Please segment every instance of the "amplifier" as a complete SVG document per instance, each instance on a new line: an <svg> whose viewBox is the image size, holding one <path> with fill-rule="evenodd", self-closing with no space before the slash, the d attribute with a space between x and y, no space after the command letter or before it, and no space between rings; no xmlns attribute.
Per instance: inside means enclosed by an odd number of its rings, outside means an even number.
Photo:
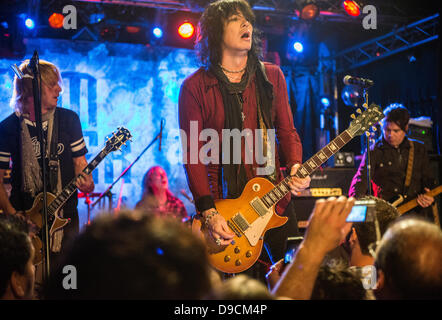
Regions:
<svg viewBox="0 0 442 320"><path fill-rule="evenodd" d="M293 198L294 209L298 220L298 229L306 228L307 222L317 200L321 198L326 198L332 196L338 196L343 195L347 196L352 179L358 168L322 168L314 172L311 177L310 189L305 190L299 194L299 196Z"/></svg>

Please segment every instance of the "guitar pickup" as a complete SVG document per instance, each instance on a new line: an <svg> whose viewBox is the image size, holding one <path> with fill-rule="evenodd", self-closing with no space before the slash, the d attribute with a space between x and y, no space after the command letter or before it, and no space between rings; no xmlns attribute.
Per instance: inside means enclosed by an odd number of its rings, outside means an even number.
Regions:
<svg viewBox="0 0 442 320"><path fill-rule="evenodd" d="M247 221L241 214L242 213L237 213L236 215L231 218L233 219L231 219L240 230L242 232L243 232L248 229L250 225Z"/></svg>
<svg viewBox="0 0 442 320"><path fill-rule="evenodd" d="M262 216L266 215L269 209L266 207L259 197L257 197L251 201L250 204L258 215L262 217Z"/></svg>

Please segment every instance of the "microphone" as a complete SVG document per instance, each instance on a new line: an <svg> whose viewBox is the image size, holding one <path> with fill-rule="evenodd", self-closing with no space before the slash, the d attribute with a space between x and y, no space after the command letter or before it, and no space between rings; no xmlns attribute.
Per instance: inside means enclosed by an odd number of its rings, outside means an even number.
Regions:
<svg viewBox="0 0 442 320"><path fill-rule="evenodd" d="M161 151L162 139L163 123L164 119L161 119L160 126L159 141L159 151Z"/></svg>
<svg viewBox="0 0 442 320"><path fill-rule="evenodd" d="M344 84L349 85L355 85L359 86L363 88L368 88L374 85L374 83L373 81L369 79L365 79L351 76L350 75L346 75L343 80Z"/></svg>

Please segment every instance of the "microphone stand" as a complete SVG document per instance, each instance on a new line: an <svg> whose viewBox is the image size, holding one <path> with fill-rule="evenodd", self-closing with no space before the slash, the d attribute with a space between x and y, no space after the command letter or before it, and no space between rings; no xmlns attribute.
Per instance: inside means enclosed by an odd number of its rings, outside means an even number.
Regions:
<svg viewBox="0 0 442 320"><path fill-rule="evenodd" d="M95 205L106 195L110 193L110 191L117 182L128 172L131 168L141 157L154 143L156 140L161 139L163 122L165 122L164 119L161 119L161 128L159 133L149 144L138 156L120 175L105 191L101 194L100 195L94 203L93 202L91 206L93 209ZM110 203L112 199L110 196Z"/></svg>
<svg viewBox="0 0 442 320"><path fill-rule="evenodd" d="M372 196L371 175L370 145L370 128L368 128L368 132L366 134L366 152L367 176L368 196ZM368 89L364 87L363 92L364 98L364 102L363 106L368 109Z"/></svg>
<svg viewBox="0 0 442 320"><path fill-rule="evenodd" d="M42 125L41 93L41 76L39 68L39 58L36 49L32 58L30 61L29 66L33 74L32 84L33 85L34 108L37 134L37 138L40 143L40 164L42 169L43 191L42 226L44 242L44 273L44 279L47 280L50 273L50 259L49 255L50 249L49 240L48 217L47 194L47 178L46 155L46 141L44 138L44 133Z"/></svg>

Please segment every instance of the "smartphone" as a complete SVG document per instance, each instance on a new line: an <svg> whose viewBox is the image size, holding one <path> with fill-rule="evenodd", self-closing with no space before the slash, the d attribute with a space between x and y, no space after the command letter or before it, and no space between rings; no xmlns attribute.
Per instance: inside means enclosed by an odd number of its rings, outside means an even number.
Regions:
<svg viewBox="0 0 442 320"><path fill-rule="evenodd" d="M297 249L304 238L301 236L297 237L288 237L286 240L285 249L284 264L286 265L293 261L293 259L296 253Z"/></svg>
<svg viewBox="0 0 442 320"><path fill-rule="evenodd" d="M346 220L348 222L361 222L372 221L373 215L375 210L375 206L376 204L375 200L356 200L354 205L351 211Z"/></svg>

